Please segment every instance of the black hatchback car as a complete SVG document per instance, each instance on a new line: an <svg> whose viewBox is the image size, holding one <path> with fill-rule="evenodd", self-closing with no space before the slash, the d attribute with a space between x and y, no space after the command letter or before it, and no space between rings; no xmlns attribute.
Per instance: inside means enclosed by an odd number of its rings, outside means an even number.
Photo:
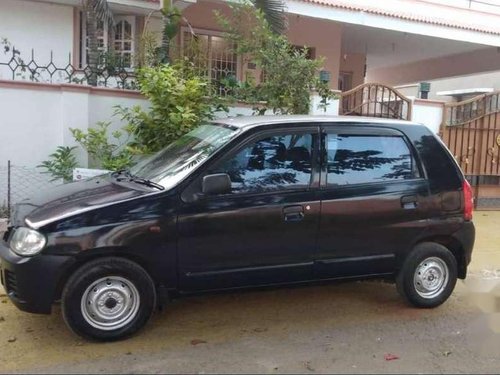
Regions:
<svg viewBox="0 0 500 375"><path fill-rule="evenodd" d="M73 331L88 338L110 340L130 335L146 323L159 302L169 297L214 290L298 283L335 279L380 277L395 280L398 290L407 301L418 307L434 307L443 303L451 294L458 278L465 278L473 247L475 232L472 220L472 191L455 160L437 136L423 125L393 120L347 117L275 116L230 118L202 125L128 171L119 171L85 181L62 185L15 206L9 228L0 244L1 280L12 302L22 310L37 313L50 313L54 302L61 300L64 319Z"/></svg>

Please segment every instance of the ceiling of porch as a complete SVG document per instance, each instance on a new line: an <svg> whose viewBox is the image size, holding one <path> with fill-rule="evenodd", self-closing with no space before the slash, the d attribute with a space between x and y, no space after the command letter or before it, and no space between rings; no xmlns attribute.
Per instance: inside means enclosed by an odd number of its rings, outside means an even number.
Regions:
<svg viewBox="0 0 500 375"><path fill-rule="evenodd" d="M483 49L489 47L481 44L471 43L440 38L382 29L377 28L351 24L343 24L342 45L342 49L343 53L357 53L366 54L367 58L367 65L369 69L375 69L383 67L395 66L408 63L436 58L470 52Z"/></svg>

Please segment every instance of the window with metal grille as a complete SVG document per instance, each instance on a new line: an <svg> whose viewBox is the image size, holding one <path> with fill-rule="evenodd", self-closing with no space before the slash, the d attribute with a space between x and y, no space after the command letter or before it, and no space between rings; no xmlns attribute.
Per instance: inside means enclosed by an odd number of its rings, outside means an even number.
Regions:
<svg viewBox="0 0 500 375"><path fill-rule="evenodd" d="M124 17L117 21L115 28L114 43L114 50L117 56L120 57L120 60L123 67L133 67L133 60L132 58L134 50L134 26L135 22L134 17Z"/></svg>
<svg viewBox="0 0 500 375"><path fill-rule="evenodd" d="M182 40L183 54L189 58L195 65L199 69L214 83L218 95L223 96L227 96L230 89L223 83L227 79L237 79L239 70L239 61L238 57L234 51L234 45L219 34L205 31L200 31L196 30L194 35L188 30L184 30L182 34Z"/></svg>
<svg viewBox="0 0 500 375"><path fill-rule="evenodd" d="M109 51L112 42L113 52L118 59L121 66L125 68L129 68L133 67L133 57L135 50L134 36L135 34L135 16L115 16L115 26L114 33L109 33L109 26L104 24L98 20L97 34L98 38L98 49L101 54L99 64L104 64L104 54ZM80 44L81 48L81 53L80 66L83 67L88 64L88 38L86 28L85 15L81 12L81 40Z"/></svg>

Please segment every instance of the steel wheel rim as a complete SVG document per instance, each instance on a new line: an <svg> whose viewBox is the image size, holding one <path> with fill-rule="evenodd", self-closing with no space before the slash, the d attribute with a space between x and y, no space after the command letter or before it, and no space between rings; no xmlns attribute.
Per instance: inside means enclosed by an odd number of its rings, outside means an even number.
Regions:
<svg viewBox="0 0 500 375"><path fill-rule="evenodd" d="M414 286L417 293L423 298L430 299L437 297L441 294L448 284L449 276L449 272L447 264L441 259L437 257L430 257L422 261L416 268L414 276Z"/></svg>
<svg viewBox="0 0 500 375"><path fill-rule="evenodd" d="M90 285L83 294L81 301L81 311L84 318L88 324L95 328L102 330L115 330L123 327L130 323L137 315L140 304L140 298L138 290L132 282L122 277L114 276L109 276L97 280Z"/></svg>

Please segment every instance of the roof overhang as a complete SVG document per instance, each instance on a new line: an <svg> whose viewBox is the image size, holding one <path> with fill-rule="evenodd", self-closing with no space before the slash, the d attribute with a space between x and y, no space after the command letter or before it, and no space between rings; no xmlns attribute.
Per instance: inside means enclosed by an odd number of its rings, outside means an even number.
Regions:
<svg viewBox="0 0 500 375"><path fill-rule="evenodd" d="M453 90L445 91L441 91L436 93L437 96L442 96L461 97L467 95L467 96L471 95L475 96L488 93L494 92L496 90L493 88L471 88L467 89Z"/></svg>
<svg viewBox="0 0 500 375"><path fill-rule="evenodd" d="M440 22L431 18L419 17L412 17L402 14L396 15L389 12L384 13L375 11L364 10L360 10L355 7L350 7L338 5L344 3L332 0L287 0L287 9L289 13L350 24L395 31L457 41L472 43L487 46L491 46L500 47L500 28L497 32L496 26L486 27L482 30L478 29L474 26L455 24L443 21ZM500 16L496 15L488 15L488 17L497 17L500 25ZM385 0L384 4L389 0Z"/></svg>
<svg viewBox="0 0 500 375"><path fill-rule="evenodd" d="M122 11L136 13L146 13L160 9L161 4L160 0L108 0L109 3L112 9L116 11ZM35 1L47 3L66 5L78 7L82 7L82 0L30 0Z"/></svg>

